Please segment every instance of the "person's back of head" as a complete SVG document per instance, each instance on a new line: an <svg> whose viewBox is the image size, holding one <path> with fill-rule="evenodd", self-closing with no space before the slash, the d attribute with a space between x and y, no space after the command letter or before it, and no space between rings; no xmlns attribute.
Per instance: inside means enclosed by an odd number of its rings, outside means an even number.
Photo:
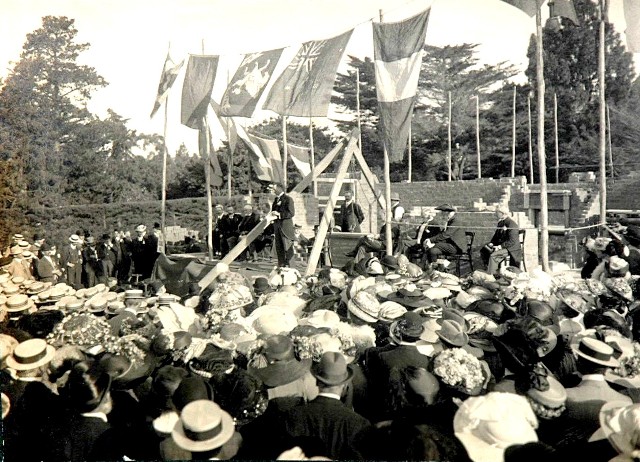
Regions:
<svg viewBox="0 0 640 462"><path fill-rule="evenodd" d="M549 462L555 462L560 460L555 451L551 446L541 442L531 442L524 444L511 446L505 449L504 456L504 462L538 462L542 461Z"/></svg>

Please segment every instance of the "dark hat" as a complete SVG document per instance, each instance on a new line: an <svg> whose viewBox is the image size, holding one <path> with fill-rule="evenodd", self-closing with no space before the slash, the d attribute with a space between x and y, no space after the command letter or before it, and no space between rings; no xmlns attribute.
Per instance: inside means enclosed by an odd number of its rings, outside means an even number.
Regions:
<svg viewBox="0 0 640 462"><path fill-rule="evenodd" d="M105 241L111 239L111 238L110 234L106 233L102 234L102 235L101 239Z"/></svg>
<svg viewBox="0 0 640 462"><path fill-rule="evenodd" d="M168 398L173 395L181 383L189 374L184 368L177 367L169 365L166 365L157 370L152 382L152 386L155 393L160 396Z"/></svg>
<svg viewBox="0 0 640 462"><path fill-rule="evenodd" d="M391 255L385 255L380 262L383 266L389 268L394 269L398 269L399 267L398 263L397 258Z"/></svg>
<svg viewBox="0 0 640 462"><path fill-rule="evenodd" d="M456 347L462 347L468 344L469 340L468 334L465 331L464 327L459 324L458 322L446 319L441 324L441 329L435 332L441 340L447 344Z"/></svg>
<svg viewBox="0 0 640 462"><path fill-rule="evenodd" d="M48 251L52 248L51 247L47 242L43 242L40 247L40 251L45 252L43 251Z"/></svg>
<svg viewBox="0 0 640 462"><path fill-rule="evenodd" d="M268 282L267 278L263 277L259 277L254 280L253 288L256 295L260 295L272 290L272 289Z"/></svg>
<svg viewBox="0 0 640 462"><path fill-rule="evenodd" d="M435 210L441 211L452 212L452 211L455 212L456 211L455 207L449 204L445 203L436 207Z"/></svg>
<svg viewBox="0 0 640 462"><path fill-rule="evenodd" d="M342 353L334 352L325 352L322 356L319 362L312 367L311 371L316 379L326 385L333 386L342 384L350 380L353 375L353 371L349 365L347 365L345 357Z"/></svg>
<svg viewBox="0 0 640 462"><path fill-rule="evenodd" d="M390 197L391 201L400 201L400 196L398 192L392 192Z"/></svg>
<svg viewBox="0 0 640 462"><path fill-rule="evenodd" d="M436 305L433 301L427 297L419 290L417 288L411 289L403 288L386 296L387 300L396 302L403 306L410 308L418 308Z"/></svg>
<svg viewBox="0 0 640 462"><path fill-rule="evenodd" d="M418 313L412 311L408 311L401 316L398 320L392 323L389 330L391 338L398 342L417 342L424 331L424 327L423 325L425 321Z"/></svg>
<svg viewBox="0 0 640 462"><path fill-rule="evenodd" d="M205 380L200 377L192 376L183 379L173 394L172 401L178 411L181 411L188 403L199 400L213 400L214 393L212 388Z"/></svg>
<svg viewBox="0 0 640 462"><path fill-rule="evenodd" d="M93 411L101 404L110 388L111 378L103 369L96 364L92 364L84 362L80 362L73 367L65 385L63 394L67 397L73 408L82 413Z"/></svg>
<svg viewBox="0 0 640 462"><path fill-rule="evenodd" d="M249 372L258 378L268 387L273 388L293 382L305 375L311 364L311 359L307 359L300 361L295 357L294 346L293 342L289 337L282 335L272 335L266 339L263 354L264 363L261 361L254 361L250 362L247 368Z"/></svg>

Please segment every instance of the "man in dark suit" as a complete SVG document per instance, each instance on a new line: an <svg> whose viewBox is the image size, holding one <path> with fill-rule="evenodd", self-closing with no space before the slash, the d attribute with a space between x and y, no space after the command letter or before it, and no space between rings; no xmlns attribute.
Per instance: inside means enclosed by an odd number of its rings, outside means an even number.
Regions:
<svg viewBox="0 0 640 462"><path fill-rule="evenodd" d="M364 215L361 206L354 201L352 191L348 190L344 192L344 202L341 206L340 212L341 214L341 232L361 232L360 225L364 220Z"/></svg>
<svg viewBox="0 0 640 462"><path fill-rule="evenodd" d="M243 214L240 222L238 228L240 238L243 236L248 234L255 226L259 224L261 220L260 215L257 211L254 211L252 205L248 204L243 207ZM241 259L252 261L257 259L255 244L252 242L247 248L241 257Z"/></svg>
<svg viewBox="0 0 640 462"><path fill-rule="evenodd" d="M276 196L272 205L271 211L267 216L269 220L273 222L274 230L274 239L278 261L278 267L288 267L293 256L293 245L295 238L295 231L292 218L295 216L295 209L293 199L285 193L283 185L279 183L270 183L269 188Z"/></svg>
<svg viewBox="0 0 640 462"><path fill-rule="evenodd" d="M319 390L319 396L306 404L295 407L284 414L283 423L286 433L294 444L298 442L310 442L318 454L309 454L309 449L302 447L308 455L315 455L326 456L333 460L355 459L356 454L352 451L354 439L360 431L369 427L371 423L341 402L341 398L346 387L353 377L353 371L341 353L333 352L325 352L322 356L320 362L312 366L312 373L316 379Z"/></svg>
<svg viewBox="0 0 640 462"><path fill-rule="evenodd" d="M59 264L56 259L56 247L43 242L40 247L40 258L35 261L35 270L38 280L45 282L57 283L62 274Z"/></svg>
<svg viewBox="0 0 640 462"><path fill-rule="evenodd" d="M456 210L452 205L444 204L436 207L438 214L436 219L441 225L435 229L435 233L425 242L427 248L426 252L427 258L429 263L435 262L438 258L458 255L462 253L466 247L467 241L464 229L459 226L456 216Z"/></svg>
<svg viewBox="0 0 640 462"><path fill-rule="evenodd" d="M78 235L75 234L70 236L68 245L63 248L61 253L60 262L62 268L66 274L66 283L75 289L81 288L82 260L81 242Z"/></svg>
<svg viewBox="0 0 640 462"><path fill-rule="evenodd" d="M85 271L87 287L94 287L97 283L97 278L101 273L100 264L97 251L95 238L92 236L85 237L85 246L82 252L82 257L84 264L84 271Z"/></svg>
<svg viewBox="0 0 640 462"><path fill-rule="evenodd" d="M519 238L519 228L516 222L510 217L508 208L505 206L500 206L496 208L495 214L498 221L496 230L490 242L480 250L481 256L487 268L487 273L494 274L498 271L500 264L508 258L511 266L519 267L523 257L523 253Z"/></svg>
<svg viewBox="0 0 640 462"><path fill-rule="evenodd" d="M117 262L117 254L109 234L103 234L100 244L98 247L97 251L100 267L100 282L107 284L106 283L108 278L113 276Z"/></svg>
<svg viewBox="0 0 640 462"><path fill-rule="evenodd" d="M227 205L225 214L220 218L220 225L226 244L225 250L223 252L223 256L231 250L237 244L240 232L239 227L243 217L239 214L235 213L233 205Z"/></svg>

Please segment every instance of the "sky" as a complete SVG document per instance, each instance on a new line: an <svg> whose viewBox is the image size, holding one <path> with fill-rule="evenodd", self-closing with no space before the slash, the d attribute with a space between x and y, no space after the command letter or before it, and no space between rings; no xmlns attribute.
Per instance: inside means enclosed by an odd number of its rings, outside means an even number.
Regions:
<svg viewBox="0 0 640 462"><path fill-rule="evenodd" d="M95 92L89 105L91 111L104 118L109 108L128 120L129 127L145 133L164 133L164 108L152 119L148 118L155 100L161 71L169 48L175 62L190 54L221 55L213 98L219 100L225 88L228 75L232 76L244 53L287 47L274 74L287 64L302 42L328 38L355 28L344 55L369 56L373 54L371 20L379 21L381 9L384 21L398 21L431 7L426 43L439 46L478 42L480 62L491 64L506 61L522 71L527 67L526 53L530 35L535 31L535 19L499 0L108 0L2 0L0 23L0 77L6 77L14 62L18 60L27 34L41 27L41 18L47 15L66 16L75 20L78 42L90 42L91 48L79 57L78 62L92 66L110 85ZM185 65L169 95L168 103L167 144L171 154L184 142L193 152L197 147L197 131L180 125L179 118L181 88ZM620 33L625 29L622 0L610 0L610 19ZM543 6L543 21L549 11ZM524 81L521 74L515 80Z"/></svg>

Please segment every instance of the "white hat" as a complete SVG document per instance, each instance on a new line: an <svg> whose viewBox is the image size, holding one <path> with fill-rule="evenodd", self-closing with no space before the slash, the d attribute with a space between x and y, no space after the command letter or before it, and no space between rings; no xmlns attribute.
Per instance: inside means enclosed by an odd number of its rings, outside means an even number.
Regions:
<svg viewBox="0 0 640 462"><path fill-rule="evenodd" d="M138 225L135 229L136 232L143 232L147 230L147 229L146 225L142 224L140 225Z"/></svg>
<svg viewBox="0 0 640 462"><path fill-rule="evenodd" d="M29 370L37 368L51 361L55 354L55 348L47 343L42 339L30 339L18 344L11 355L6 358L6 362L7 366L15 370Z"/></svg>
<svg viewBox="0 0 640 462"><path fill-rule="evenodd" d="M72 234L69 238L69 242L76 244L80 242L80 239L78 235L74 234Z"/></svg>
<svg viewBox="0 0 640 462"><path fill-rule="evenodd" d="M231 416L212 401L206 400L197 400L189 403L183 408L180 417L172 432L172 438L178 446L192 452L202 452L211 450L222 446L232 437L235 431L235 425Z"/></svg>

